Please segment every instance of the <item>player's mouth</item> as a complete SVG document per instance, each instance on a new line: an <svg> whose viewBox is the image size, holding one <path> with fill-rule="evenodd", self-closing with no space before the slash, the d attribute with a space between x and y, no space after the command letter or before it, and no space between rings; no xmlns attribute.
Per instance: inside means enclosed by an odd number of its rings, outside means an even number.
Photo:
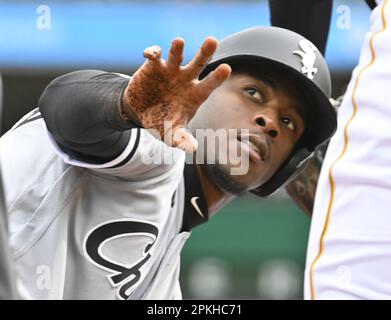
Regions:
<svg viewBox="0 0 391 320"><path fill-rule="evenodd" d="M268 143L262 138L257 135L251 135L246 136L238 136L238 140L240 144L241 150L248 154L250 159L251 160L256 163L263 163L267 161L270 157L270 149Z"/></svg>

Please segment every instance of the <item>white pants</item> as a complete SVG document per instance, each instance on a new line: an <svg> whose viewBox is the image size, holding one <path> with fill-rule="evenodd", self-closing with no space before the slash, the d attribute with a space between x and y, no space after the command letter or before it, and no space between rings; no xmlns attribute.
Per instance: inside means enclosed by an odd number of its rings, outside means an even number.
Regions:
<svg viewBox="0 0 391 320"><path fill-rule="evenodd" d="M338 115L338 129L329 146L321 173L316 196L307 253L305 280L305 299L391 299L391 0L384 0L371 14L371 29L366 35L362 46L359 63L354 71Z"/></svg>

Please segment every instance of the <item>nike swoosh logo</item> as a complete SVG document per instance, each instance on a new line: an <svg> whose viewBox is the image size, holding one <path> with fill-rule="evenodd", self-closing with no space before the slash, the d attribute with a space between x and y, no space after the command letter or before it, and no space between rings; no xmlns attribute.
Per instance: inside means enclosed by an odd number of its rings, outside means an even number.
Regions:
<svg viewBox="0 0 391 320"><path fill-rule="evenodd" d="M199 207L197 203L196 202L199 197L192 197L191 199L191 203L195 209L199 214L203 219L204 217L204 216Z"/></svg>

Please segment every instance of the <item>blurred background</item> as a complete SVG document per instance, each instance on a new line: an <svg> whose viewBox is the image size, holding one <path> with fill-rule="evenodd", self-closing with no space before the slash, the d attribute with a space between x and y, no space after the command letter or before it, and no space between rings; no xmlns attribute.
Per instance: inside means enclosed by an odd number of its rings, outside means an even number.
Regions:
<svg viewBox="0 0 391 320"><path fill-rule="evenodd" d="M257 25L270 25L268 2L260 0L187 0L135 1L103 0L53 1L0 1L0 69L3 85L3 108L2 127L4 133L23 115L36 106L40 95L50 81L61 74L80 69L98 69L132 74L143 62L142 53L145 47L158 43L166 53L173 37L181 36L186 40L185 54L188 60L193 56L205 37L211 35L219 39L234 32ZM287 196L283 191L264 201L248 195L239 198L218 214L207 224L195 229L182 254L182 270L181 279L184 298L189 299L301 299L306 249L310 220ZM332 21L326 53L326 58L331 68L333 83L333 96L336 97L342 93L358 60L360 45L369 24L370 10L362 0L334 1ZM341 13L349 14L350 19L343 29L337 22Z"/></svg>

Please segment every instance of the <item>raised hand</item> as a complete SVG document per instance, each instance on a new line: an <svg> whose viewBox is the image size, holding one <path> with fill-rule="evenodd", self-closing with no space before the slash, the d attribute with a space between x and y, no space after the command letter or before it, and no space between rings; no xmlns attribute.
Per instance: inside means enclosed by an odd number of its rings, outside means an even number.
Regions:
<svg viewBox="0 0 391 320"><path fill-rule="evenodd" d="M199 107L217 87L221 85L230 75L232 69L226 64L222 64L201 81L197 79L199 75L211 58L217 47L217 39L208 36L194 58L185 66L181 66L183 59L184 39L178 38L172 42L167 62L161 58L161 48L157 46L148 47L143 53L147 60L136 72L126 88L123 98L123 112L131 117L136 116L145 128L158 130L162 140L171 146L177 146L188 152L194 152L197 148L197 142L186 128L187 123L193 116ZM165 132L164 121L170 121L172 130Z"/></svg>

